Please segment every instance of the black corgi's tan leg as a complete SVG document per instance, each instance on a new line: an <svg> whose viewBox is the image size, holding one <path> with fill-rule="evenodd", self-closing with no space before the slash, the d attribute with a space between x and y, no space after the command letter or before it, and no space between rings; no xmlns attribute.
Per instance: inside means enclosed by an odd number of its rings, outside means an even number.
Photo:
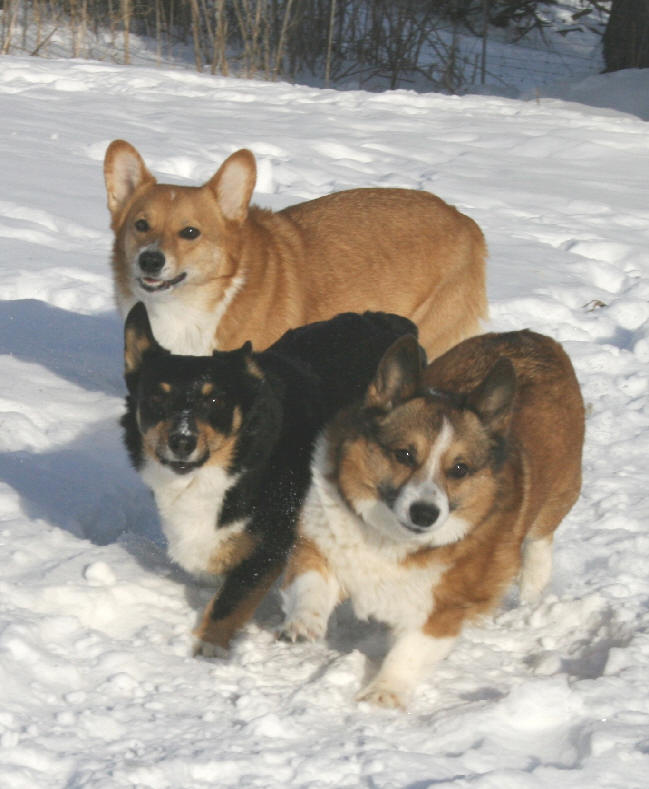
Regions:
<svg viewBox="0 0 649 789"><path fill-rule="evenodd" d="M284 566L286 552L274 552L262 543L255 550L252 554L227 574L219 592L206 607L200 624L194 632L197 641L194 648L194 654L209 657L224 653L229 647L234 636L250 619L263 598L280 574Z"/></svg>
<svg viewBox="0 0 649 789"><path fill-rule="evenodd" d="M336 579L331 573L325 558L314 543L308 539L300 538L289 561L282 590L282 607L286 617L279 631L280 637L292 641L321 639L325 636L329 617L340 598L340 588Z"/></svg>

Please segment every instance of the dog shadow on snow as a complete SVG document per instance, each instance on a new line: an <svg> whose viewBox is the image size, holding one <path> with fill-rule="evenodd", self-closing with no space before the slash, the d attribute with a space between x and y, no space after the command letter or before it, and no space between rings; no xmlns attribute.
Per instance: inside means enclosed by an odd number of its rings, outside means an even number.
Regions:
<svg viewBox="0 0 649 789"><path fill-rule="evenodd" d="M0 481L9 485L20 496L20 510L31 519L39 519L98 545L107 545L130 533L157 543L163 542L152 497L130 465L117 418L112 416L92 424L71 442L42 452L27 450L0 452ZM125 395L123 376L123 331L120 318L116 313L88 316L58 308L37 300L0 301L0 354L9 355L25 362L41 366L66 381L91 392L101 392L121 398Z"/></svg>
<svg viewBox="0 0 649 789"><path fill-rule="evenodd" d="M123 326L120 318L115 311L98 315L85 315L65 310L34 299L0 301L0 354L10 355L23 361L40 365L62 378L89 391L99 391L112 395L120 396L124 393L123 374Z"/></svg>

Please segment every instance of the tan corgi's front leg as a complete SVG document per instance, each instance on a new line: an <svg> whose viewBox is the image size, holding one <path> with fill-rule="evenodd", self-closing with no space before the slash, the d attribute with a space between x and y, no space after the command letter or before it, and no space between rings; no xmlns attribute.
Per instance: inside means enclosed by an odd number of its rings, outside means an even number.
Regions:
<svg viewBox="0 0 649 789"><path fill-rule="evenodd" d="M405 708L413 691L425 673L449 654L455 641L455 637L440 638L428 635L421 631L408 631L396 637L392 647L385 657L377 675L356 697L358 701L364 701L380 706L394 708Z"/></svg>
<svg viewBox="0 0 649 789"><path fill-rule="evenodd" d="M328 619L340 598L340 586L328 567L326 560L313 542L305 539L299 539L289 562L281 594L285 620L279 631L280 637L290 641L323 639L326 633Z"/></svg>

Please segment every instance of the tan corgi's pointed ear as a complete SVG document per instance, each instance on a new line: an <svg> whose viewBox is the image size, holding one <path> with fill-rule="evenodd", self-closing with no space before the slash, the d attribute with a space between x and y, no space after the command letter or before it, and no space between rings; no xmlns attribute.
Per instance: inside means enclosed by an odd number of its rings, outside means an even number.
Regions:
<svg viewBox="0 0 649 789"><path fill-rule="evenodd" d="M107 202L109 210L115 221L122 209L135 190L143 183L155 183L155 179L147 169L142 158L134 147L124 140L115 140L109 146L104 157L104 174L107 193Z"/></svg>
<svg viewBox="0 0 649 789"><path fill-rule="evenodd" d="M467 395L467 405L476 412L484 424L491 430L495 432L502 432L507 430L512 412L516 389L516 375L514 367L510 359L502 356L493 366L482 382Z"/></svg>
<svg viewBox="0 0 649 789"><path fill-rule="evenodd" d="M137 372L140 368L145 354L152 350L162 350L154 337L145 305L140 301L132 307L125 321L124 336L124 349L125 373L128 382L128 377Z"/></svg>
<svg viewBox="0 0 649 789"><path fill-rule="evenodd" d="M214 193L223 216L228 220L242 223L247 217L249 205L256 182L256 163L253 153L246 149L242 149L232 154L222 165L207 185Z"/></svg>
<svg viewBox="0 0 649 789"><path fill-rule="evenodd" d="M420 384L423 365L423 356L419 345L414 335L404 335L392 344L381 359L375 376L368 388L365 399L365 405L369 408L377 408L382 411L389 411L400 403L414 396Z"/></svg>

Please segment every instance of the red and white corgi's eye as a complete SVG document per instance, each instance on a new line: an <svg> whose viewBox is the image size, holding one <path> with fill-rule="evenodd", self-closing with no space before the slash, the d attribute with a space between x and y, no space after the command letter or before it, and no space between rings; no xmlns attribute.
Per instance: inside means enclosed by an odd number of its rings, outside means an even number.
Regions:
<svg viewBox="0 0 649 789"><path fill-rule="evenodd" d="M456 479L460 479L466 477L470 472L469 467L465 463L461 462L457 462L447 471L447 475L452 478Z"/></svg>
<svg viewBox="0 0 649 789"><path fill-rule="evenodd" d="M393 452L395 459L401 464L410 468L416 467L417 462L415 453L409 449L403 448L399 448Z"/></svg>
<svg viewBox="0 0 649 789"><path fill-rule="evenodd" d="M141 233L145 233L149 231L150 227L146 219L140 218L135 222L134 226L137 232Z"/></svg>

